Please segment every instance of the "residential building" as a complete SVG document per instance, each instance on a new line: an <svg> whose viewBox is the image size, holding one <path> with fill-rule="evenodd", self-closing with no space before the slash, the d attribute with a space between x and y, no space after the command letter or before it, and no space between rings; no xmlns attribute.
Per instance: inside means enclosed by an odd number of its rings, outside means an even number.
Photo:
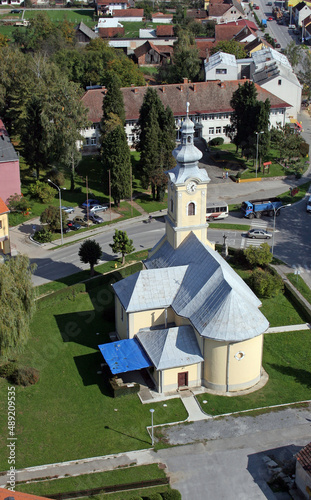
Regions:
<svg viewBox="0 0 311 500"><path fill-rule="evenodd" d="M297 119L297 115L300 110L301 102L302 87L297 78L286 56L268 46L261 50L253 51L250 58L237 60L235 65L234 62L235 56L227 57L230 55L223 53L217 53L210 57L205 63L205 80L214 80L218 79L224 81L234 79L249 78L262 88L266 90L290 104L287 108L286 117L287 122L291 118Z"/></svg>
<svg viewBox="0 0 311 500"><path fill-rule="evenodd" d="M88 43L93 39L98 37L98 34L96 33L90 28L82 22L80 22L75 28L75 33L76 41L80 44L84 44Z"/></svg>
<svg viewBox="0 0 311 500"><path fill-rule="evenodd" d="M174 26L171 24L163 24L165 25L161 25L157 26L156 31L156 36L158 37L162 37L169 38L174 37Z"/></svg>
<svg viewBox="0 0 311 500"><path fill-rule="evenodd" d="M145 269L112 285L115 293L115 308L116 330L119 341L98 346L113 374L147 367L157 389L161 393L191 387L203 386L223 394L250 389L260 382L263 372L262 365L263 335L270 324L260 311L261 302L244 282L214 248L214 244L208 240L208 225L206 221L209 176L206 170L197 165L203 154L194 145L195 124L189 119L187 102L187 112L181 130L181 144L172 152L177 162L176 167L168 172L168 212L165 218L166 230L165 235L151 251L144 265ZM133 350L139 355L138 362L132 354Z"/></svg>
<svg viewBox="0 0 311 500"><path fill-rule="evenodd" d="M201 137L209 141L216 137L221 137L228 143L229 139L226 135L226 126L230 124L230 117L233 111L230 102L233 94L237 89L239 84L243 84L246 80L214 81L191 83L186 78L182 84L161 85L153 86L165 107L169 106L174 114L178 138L180 138L180 128L185 117L185 103L187 99L191 101L192 110L190 118L194 122L195 132L195 139ZM88 129L81 131L84 138L84 151L90 151L98 149L100 142L100 123L102 116L103 101L107 90L103 87L88 89L81 99L88 111L88 120L93 124ZM136 139L135 127L139 118L139 113L147 87L133 87L121 88L124 101L126 121L125 129L129 145L134 146ZM291 106L286 101L281 99L259 86L255 84L259 101L269 99L271 107L270 116L270 125L275 127L278 123L285 124L286 110Z"/></svg>
<svg viewBox="0 0 311 500"><path fill-rule="evenodd" d="M2 254L6 255L10 254L11 250L10 248L9 225L8 214L10 211L6 205L3 201L1 197L0 200L0 255Z"/></svg>
<svg viewBox="0 0 311 500"><path fill-rule="evenodd" d="M293 9L293 18L296 25L301 27L304 19L308 17L311 13L311 10L309 6L304 2L299 2Z"/></svg>
<svg viewBox="0 0 311 500"><path fill-rule="evenodd" d="M237 21L247 17L244 10L242 6L238 0L225 0L222 2L218 0L211 0L208 7L209 20L215 20L219 24L233 21Z"/></svg>
<svg viewBox="0 0 311 500"><path fill-rule="evenodd" d="M173 14L164 14L160 12L155 12L151 14L152 20L153 23L166 24L172 24L173 20Z"/></svg>
<svg viewBox="0 0 311 500"><path fill-rule="evenodd" d="M16 193L21 195L20 169L19 164L19 158L11 142L7 131L1 119L0 120L0 196L5 203L7 202L8 198Z"/></svg>
<svg viewBox="0 0 311 500"><path fill-rule="evenodd" d="M144 44L134 50L135 62L140 66L159 66L166 62L172 56L173 52L173 46L160 45L158 46L150 41L146 41Z"/></svg>
<svg viewBox="0 0 311 500"><path fill-rule="evenodd" d="M304 499L309 500L311 492L311 443L309 443L298 452L296 456L296 460L295 481L297 488L300 494Z"/></svg>
<svg viewBox="0 0 311 500"><path fill-rule="evenodd" d="M112 15L114 19L121 23L124 22L142 22L144 19L144 9L135 9L130 8L126 9L114 9Z"/></svg>
<svg viewBox="0 0 311 500"><path fill-rule="evenodd" d="M115 9L126 9L130 7L130 6L129 2L125 1L111 0L95 0L95 11L96 15L105 15L110 14L111 16L114 10Z"/></svg>

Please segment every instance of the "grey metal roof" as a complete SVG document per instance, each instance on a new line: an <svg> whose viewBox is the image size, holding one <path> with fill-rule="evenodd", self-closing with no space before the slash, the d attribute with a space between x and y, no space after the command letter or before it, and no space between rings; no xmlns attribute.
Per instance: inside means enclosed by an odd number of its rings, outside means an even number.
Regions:
<svg viewBox="0 0 311 500"><path fill-rule="evenodd" d="M98 37L98 34L96 33L90 28L81 21L78 25L77 24L76 30L79 30L91 39L94 39Z"/></svg>
<svg viewBox="0 0 311 500"><path fill-rule="evenodd" d="M136 273L112 285L120 301L127 312L133 312L159 308L169 307L173 301L179 289L188 266L187 265L174 268L168 268L149 270L144 270Z"/></svg>
<svg viewBox="0 0 311 500"><path fill-rule="evenodd" d="M298 79L295 74L290 67L283 65L277 61L273 61L263 67L260 67L253 75L253 82L262 85L275 78L279 77L283 77L288 81L300 87L302 87Z"/></svg>
<svg viewBox="0 0 311 500"><path fill-rule="evenodd" d="M1 119L0 120L0 163L5 162L15 161L18 160L18 156L10 140L10 138L6 129L5 128L3 123Z"/></svg>
<svg viewBox="0 0 311 500"><path fill-rule="evenodd" d="M176 327L158 330L143 329L138 332L136 336L151 360L157 370L172 368L182 366L186 366L204 361L193 328L189 325Z"/></svg>
<svg viewBox="0 0 311 500"><path fill-rule="evenodd" d="M268 328L269 324L267 320L259 310L261 302L245 283L221 256L217 252L206 246L191 232L177 249L173 249L169 243L165 242L153 256L144 263L148 270L189 265L178 291L171 305L178 315L188 318L201 336L221 341L240 341L260 335Z"/></svg>
<svg viewBox="0 0 311 500"><path fill-rule="evenodd" d="M223 51L218 51L218 52L210 56L205 66L206 71L210 70L215 67L216 67L220 64L224 64L227 66L232 66L237 68L237 63L236 58L234 55L222 52Z"/></svg>

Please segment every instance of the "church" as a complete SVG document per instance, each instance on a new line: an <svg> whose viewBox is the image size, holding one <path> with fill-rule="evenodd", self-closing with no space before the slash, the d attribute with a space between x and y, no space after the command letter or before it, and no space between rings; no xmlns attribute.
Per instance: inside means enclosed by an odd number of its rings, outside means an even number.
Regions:
<svg viewBox="0 0 311 500"><path fill-rule="evenodd" d="M166 218L166 233L156 246L151 250L142 270L114 284L116 329L119 340L99 347L113 374L147 368L159 392L163 393L187 387L205 387L215 392L227 393L245 390L254 386L261 380L262 371L263 334L270 325L260 310L261 302L245 283L214 248L213 244L208 240L208 224L206 220L206 211L209 177L205 169L200 169L198 165L203 153L194 145L194 125L188 115L189 106L187 102L187 115L181 130L181 144L172 152L178 165L167 173L169 178L168 189L168 210Z"/></svg>

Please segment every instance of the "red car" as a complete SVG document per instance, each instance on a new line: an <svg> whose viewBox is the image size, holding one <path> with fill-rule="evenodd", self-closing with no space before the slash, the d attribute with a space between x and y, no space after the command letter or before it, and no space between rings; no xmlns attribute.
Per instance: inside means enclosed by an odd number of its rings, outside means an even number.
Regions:
<svg viewBox="0 0 311 500"><path fill-rule="evenodd" d="M275 19L271 16L267 18L268 21L272 21Z"/></svg>
<svg viewBox="0 0 311 500"><path fill-rule="evenodd" d="M255 10L259 10L261 8L257 5L253 8L255 8Z"/></svg>

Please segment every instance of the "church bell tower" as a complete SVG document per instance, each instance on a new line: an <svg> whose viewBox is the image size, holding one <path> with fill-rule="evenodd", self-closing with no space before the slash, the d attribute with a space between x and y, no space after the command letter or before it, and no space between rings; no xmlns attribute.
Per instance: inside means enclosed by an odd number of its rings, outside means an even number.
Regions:
<svg viewBox="0 0 311 500"><path fill-rule="evenodd" d="M211 181L205 169L199 169L198 162L202 157L202 153L194 144L194 124L189 118L189 103L187 103L187 111L186 118L183 122L181 129L181 143L172 153L178 163L175 168L167 172L169 177L168 194L168 213L166 219L166 239L175 250L191 231L199 238L205 244L211 245L207 239L206 206L207 202L207 184Z"/></svg>

